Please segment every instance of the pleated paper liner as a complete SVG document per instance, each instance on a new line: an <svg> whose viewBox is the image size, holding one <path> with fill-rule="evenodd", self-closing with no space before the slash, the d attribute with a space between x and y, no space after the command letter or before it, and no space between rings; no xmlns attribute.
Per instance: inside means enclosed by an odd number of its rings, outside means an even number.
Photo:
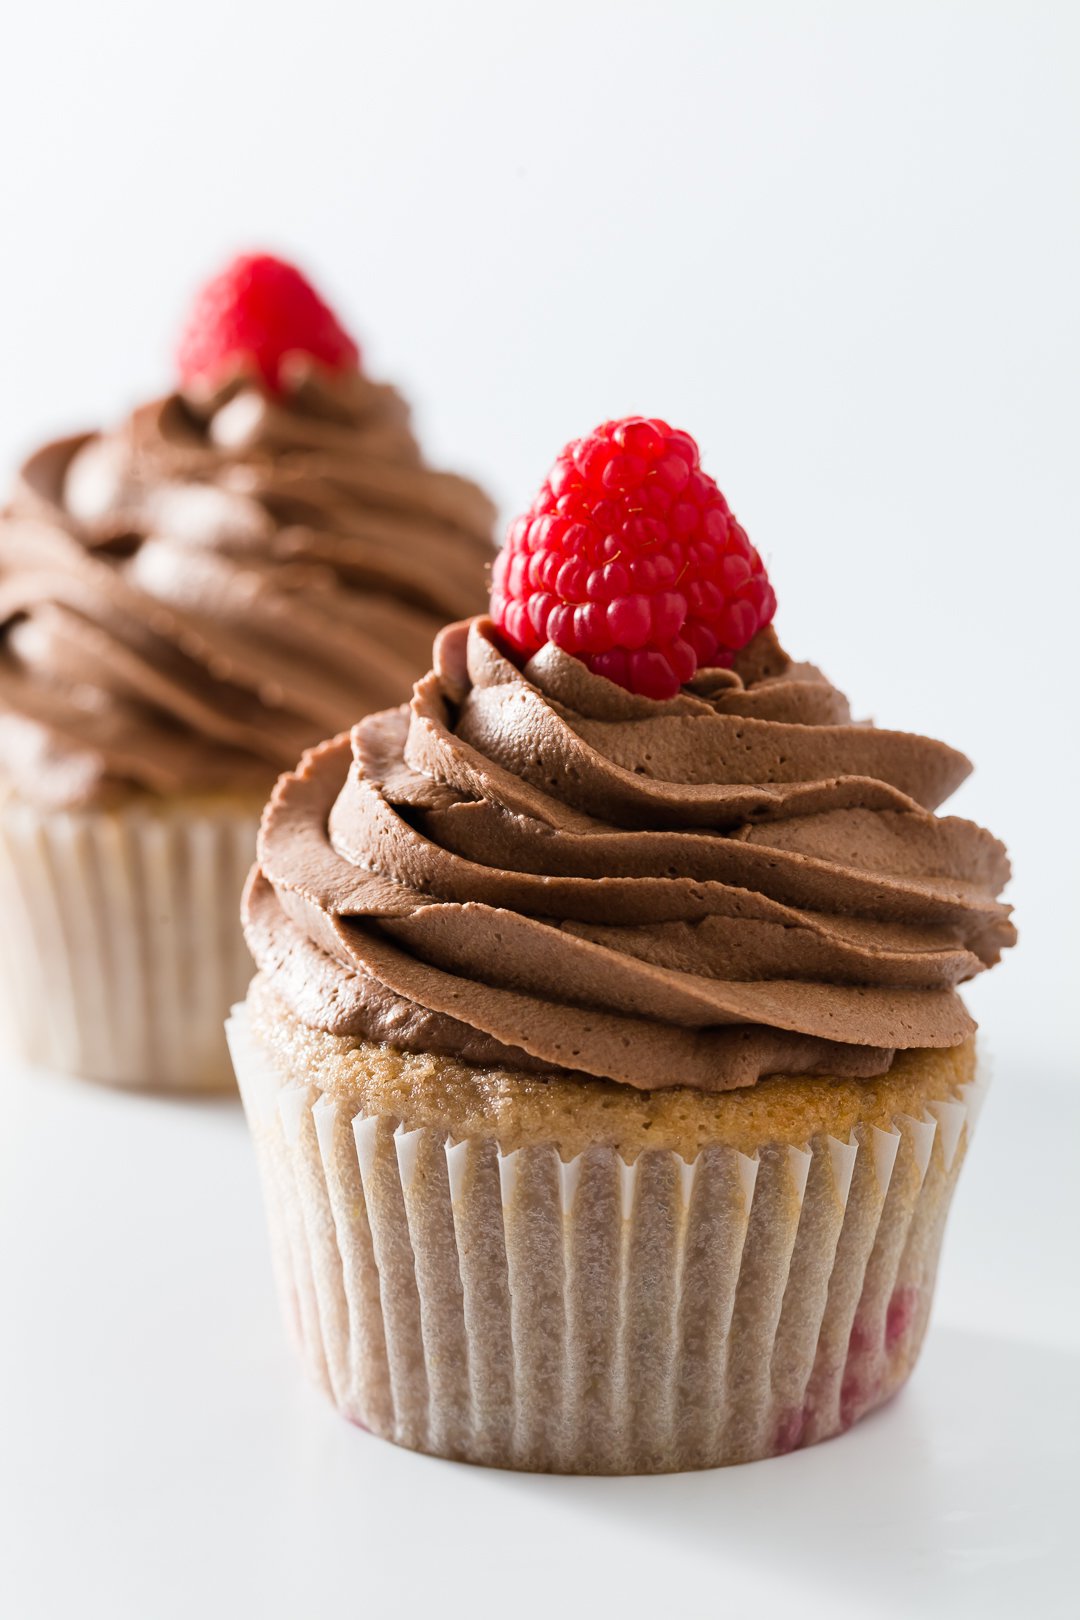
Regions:
<svg viewBox="0 0 1080 1620"><path fill-rule="evenodd" d="M6 805L0 813L0 899L5 927L0 932L0 1042L33 1062L115 1084L190 1090L230 1089L234 1082L221 1024L232 1002L245 991L251 968L237 917L243 884L254 855L258 809L240 804L217 807L131 808L115 811L40 814L27 805Z"/></svg>
<svg viewBox="0 0 1080 1620"><path fill-rule="evenodd" d="M260 1162L279 1289L292 1334L307 1370L351 1421L401 1445L449 1458L525 1470L622 1474L705 1468L770 1456L835 1435L890 1398L911 1372L926 1328L945 1219L983 1089L981 1081L928 1105L923 1119L898 1115L888 1130L859 1125L848 1142L820 1135L803 1150L772 1143L751 1157L722 1145L706 1147L690 1164L670 1151L647 1150L630 1166L610 1147L593 1147L564 1164L554 1146L529 1146L504 1155L490 1138L451 1142L436 1128L410 1130L395 1117L355 1115L349 1106L277 1071L274 1058L253 1037L243 1005L229 1021L229 1041Z"/></svg>

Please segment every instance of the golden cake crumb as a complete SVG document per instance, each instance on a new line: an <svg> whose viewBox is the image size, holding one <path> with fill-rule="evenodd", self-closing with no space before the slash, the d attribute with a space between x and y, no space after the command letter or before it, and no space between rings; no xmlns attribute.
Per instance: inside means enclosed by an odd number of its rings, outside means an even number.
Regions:
<svg viewBox="0 0 1080 1620"><path fill-rule="evenodd" d="M259 976L247 997L252 1034L272 1051L282 1071L344 1101L361 1114L392 1114L411 1128L426 1126L446 1130L451 1138L493 1138L504 1151L553 1142L566 1160L595 1144L612 1146L630 1163L645 1149L671 1149L689 1160L708 1145L723 1144L749 1154L771 1142L801 1147L823 1132L846 1141L857 1124L887 1127L898 1113L922 1118L928 1102L954 1096L975 1074L975 1038L949 1049L901 1051L887 1074L869 1081L777 1076L731 1092L707 1093L681 1086L649 1092L603 1080L524 1074L497 1067L477 1067L446 1056L412 1053L356 1037L332 1036L300 1024Z"/></svg>

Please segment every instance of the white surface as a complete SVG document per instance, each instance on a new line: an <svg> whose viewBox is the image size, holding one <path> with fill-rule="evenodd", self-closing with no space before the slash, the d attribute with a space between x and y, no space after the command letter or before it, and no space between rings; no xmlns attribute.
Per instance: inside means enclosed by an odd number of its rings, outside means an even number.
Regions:
<svg viewBox="0 0 1080 1620"><path fill-rule="evenodd" d="M910 1386L889 1408L837 1441L777 1461L714 1473L631 1480L556 1479L491 1472L415 1457L352 1428L302 1382L278 1322L252 1153L238 1104L190 1105L117 1094L44 1074L4 1073L5 1121L0 1144L0 1273L5 1283L0 1378L5 1404L0 1468L0 1615L16 1620L185 1620L192 1615L288 1620L328 1614L441 1615L450 1620L613 1611L632 1620L656 1613L818 1617L1073 1617L1080 1580L1074 1519L1080 1432L1080 1332L1076 1296L1074 1177L1038 1169L1046 1143L1080 1135L1080 1105L999 1073L959 1188L928 1345Z"/></svg>
<svg viewBox="0 0 1080 1620"><path fill-rule="evenodd" d="M914 1387L894 1409L832 1447L733 1474L652 1482L572 1482L485 1475L401 1455L349 1430L296 1382L274 1317L250 1157L237 1112L134 1101L51 1079L4 1076L2 1251L0 1613L18 1620L361 1612L381 1598L397 1613L570 1613L616 1589L629 1616L682 1595L686 1614L718 1613L741 1596L757 1614L1073 1614L1066 1574L1076 1471L1077 1323L1063 1286L1075 1274L1076 1198L1066 1180L1032 1171L1044 1140L1076 1140L1076 787L1076 474L1080 356L1078 183L1080 9L1064 0L807 4L545 0L491 5L190 0L181 8L46 1L4 16L0 108L0 458L7 462L50 433L108 419L168 382L168 347L190 287L236 247L264 244L297 254L336 299L378 371L410 389L431 455L484 477L510 512L529 496L563 439L632 408L664 414L688 429L774 571L781 633L882 722L947 737L980 767L954 803L1010 843L1023 948L970 997L998 1056L998 1078L953 1222L937 1323Z"/></svg>

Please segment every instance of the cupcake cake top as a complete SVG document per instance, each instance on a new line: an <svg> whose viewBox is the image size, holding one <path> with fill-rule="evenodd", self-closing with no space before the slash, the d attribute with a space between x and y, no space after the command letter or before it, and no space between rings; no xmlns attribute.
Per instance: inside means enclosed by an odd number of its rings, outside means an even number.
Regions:
<svg viewBox="0 0 1080 1620"><path fill-rule="evenodd" d="M610 423L566 448L529 512L515 523L495 568L491 615L450 626L407 707L368 717L280 781L265 815L245 908L249 945L278 995L309 1026L511 1069L604 1078L646 1090L675 1085L720 1091L775 1074L870 1077L886 1072L897 1049L959 1046L974 1028L955 987L996 961L1015 933L999 894L1010 873L1003 846L972 822L935 814L971 766L945 743L853 722L846 700L816 667L789 659L770 625L776 602L759 557L699 462L695 442L658 421Z"/></svg>
<svg viewBox="0 0 1080 1620"><path fill-rule="evenodd" d="M0 771L19 795L49 808L101 804L136 793L261 792L313 742L400 698L425 665L438 626L483 607L494 509L475 484L425 465L398 392L365 376L356 345L298 270L266 254L237 259L198 295L178 346L179 388L136 411L116 429L50 443L25 462L0 523Z"/></svg>

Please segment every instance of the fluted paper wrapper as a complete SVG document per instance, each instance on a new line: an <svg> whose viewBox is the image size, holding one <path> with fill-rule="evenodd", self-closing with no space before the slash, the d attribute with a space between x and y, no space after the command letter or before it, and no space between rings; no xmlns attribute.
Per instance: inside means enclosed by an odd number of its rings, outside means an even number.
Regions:
<svg viewBox="0 0 1080 1620"><path fill-rule="evenodd" d="M254 854L258 816L253 806L130 808L114 811L42 814L27 805L8 804L0 813L0 1041L34 1062L106 1082L168 1089L217 1090L234 1084L222 1024L231 1004L244 992L252 970L238 920L241 891Z"/></svg>
<svg viewBox="0 0 1080 1620"><path fill-rule="evenodd" d="M847 1143L822 1135L802 1149L770 1144L751 1157L722 1145L705 1148L690 1164L670 1151L646 1151L630 1166L610 1147L597 1146L564 1163L554 1146L530 1146L504 1155L489 1138L459 1141L386 1115L369 1117L278 1071L238 1006L229 1024L229 1040L263 1178L275 1268L287 1322L307 1370L351 1421L401 1445L449 1458L524 1470L621 1474L705 1468L770 1456L835 1435L890 1397L910 1373L925 1332L945 1219L982 1090L980 1081L928 1107L924 1118L897 1117L889 1130L859 1126Z"/></svg>

